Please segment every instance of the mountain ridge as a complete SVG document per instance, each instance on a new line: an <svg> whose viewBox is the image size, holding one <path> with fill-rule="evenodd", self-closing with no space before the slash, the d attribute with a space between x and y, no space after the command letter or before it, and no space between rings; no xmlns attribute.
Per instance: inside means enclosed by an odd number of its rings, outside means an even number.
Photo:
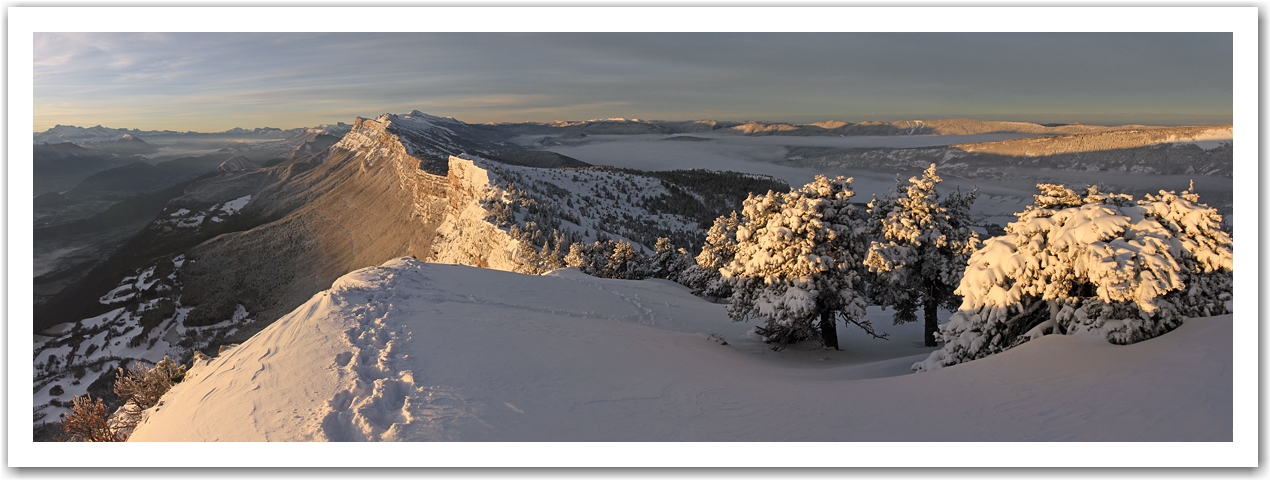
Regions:
<svg viewBox="0 0 1270 480"><path fill-rule="evenodd" d="M787 184L760 176L699 173L679 179L598 167L558 169L529 167L468 154L447 156L443 175L425 170L439 155L467 150L466 143L497 154L499 147L451 135L462 127L420 116L393 115L358 120L345 138L316 154L294 158L271 167L212 172L188 186L136 235L84 276L35 309L35 331L43 333L34 348L36 420L67 410L49 392L53 385L62 385L66 395L107 395L112 369L134 360L157 361L166 354L185 361L195 352L245 340L349 271L403 256L527 273L543 271L541 252L569 245L559 243L613 238L627 239L647 251L658 235L676 238L686 246L706 233L695 213L738 208L740 200L693 188L706 179L725 186L750 185L788 190Z"/></svg>

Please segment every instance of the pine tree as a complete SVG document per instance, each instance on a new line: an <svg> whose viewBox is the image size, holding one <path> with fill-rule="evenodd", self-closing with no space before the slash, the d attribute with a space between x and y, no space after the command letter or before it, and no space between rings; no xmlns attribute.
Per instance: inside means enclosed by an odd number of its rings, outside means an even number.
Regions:
<svg viewBox="0 0 1270 480"><path fill-rule="evenodd" d="M616 242L613 246L607 263L604 268L602 276L609 278L635 280L647 278L647 274L644 270L645 256L634 248L633 244L626 242Z"/></svg>
<svg viewBox="0 0 1270 480"><path fill-rule="evenodd" d="M1083 196L1060 185L1040 185L1035 204L1017 214L1018 220L1006 226L1006 235L990 239L970 257L957 293L965 297L959 309L937 334L946 345L912 367L920 371L943 367L998 353L1043 335L1092 332L1120 345L1160 336L1178 326L1188 317L1230 313L1233 261L1231 236L1220 228L1222 218L1189 189L1179 194L1162 191L1135 202L1127 195L1106 194L1091 186Z"/></svg>
<svg viewBox="0 0 1270 480"><path fill-rule="evenodd" d="M598 271L606 262L607 255L603 255L603 250L604 242L598 241L591 244L580 242L574 243L570 245L569 253L564 257L565 265L578 268L583 273L594 276L598 276Z"/></svg>
<svg viewBox="0 0 1270 480"><path fill-rule="evenodd" d="M693 294L717 299L730 298L732 293L731 279L723 278L718 269L732 263L737 247L735 236L740 222L737 212L733 211L730 215L716 218L708 232L700 254L695 257L695 265L689 265L682 274L682 283L692 289Z"/></svg>
<svg viewBox="0 0 1270 480"><path fill-rule="evenodd" d="M696 264L684 249L675 249L668 238L661 237L656 240L654 253L648 261L647 272L647 277L665 279L679 282L683 273L691 266Z"/></svg>
<svg viewBox="0 0 1270 480"><path fill-rule="evenodd" d="M564 263L571 267L576 267L585 274L603 278L639 280L648 277L645 265L648 261L648 257L638 251L629 242L621 241L605 240L587 244L579 242L570 245L569 254L565 256Z"/></svg>
<svg viewBox="0 0 1270 480"><path fill-rule="evenodd" d="M733 211L729 216L717 218L708 231L702 251L696 258L697 263L705 268L717 270L730 263L734 257L737 249L736 238L736 230L740 223L737 212ZM773 194L769 190L769 195Z"/></svg>
<svg viewBox="0 0 1270 480"><path fill-rule="evenodd" d="M871 244L864 262L873 276L869 291L871 299L878 304L895 308L894 321L896 325L917 320L916 309L922 307L925 323L924 342L929 348L937 345L935 335L938 329L938 309L954 310L962 299L953 293L961 278L968 258L978 243L978 237L970 228L969 209L977 194L977 190L968 194L952 193L941 199L936 187L942 180L936 174L934 163L920 177L910 177L907 185L897 180L897 187L882 199L875 198L868 206L874 240Z"/></svg>
<svg viewBox="0 0 1270 480"><path fill-rule="evenodd" d="M870 322L861 320L866 307L860 274L863 246L855 232L858 214L849 201L854 194L849 179L818 177L798 191L751 196L743 203L743 210L735 235L736 249L733 259L720 270L723 277L730 279L734 288L727 311L735 322L754 317L765 318L765 325L758 330L779 348L796 341L819 337L825 346L838 348L836 325L838 317L860 326L875 337L886 338L875 333Z"/></svg>

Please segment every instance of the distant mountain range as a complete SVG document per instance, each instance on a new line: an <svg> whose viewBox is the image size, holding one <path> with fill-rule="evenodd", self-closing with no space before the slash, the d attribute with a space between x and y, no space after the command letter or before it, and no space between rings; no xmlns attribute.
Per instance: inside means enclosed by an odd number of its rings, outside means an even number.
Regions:
<svg viewBox="0 0 1270 480"><path fill-rule="evenodd" d="M352 127L341 122L336 124L321 125L314 127L283 129L265 127L252 129L235 128L221 132L197 132L191 131L181 132L169 130L154 130L144 131L137 129L110 128L99 125L91 127L83 127L68 125L57 125L42 132L34 132L33 139L36 144L69 142L79 144L121 139L132 137L151 138L149 137L216 136L270 138L283 139L306 135L314 136L321 134L341 136Z"/></svg>
<svg viewBox="0 0 1270 480"><path fill-rule="evenodd" d="M448 117L430 116L416 110L409 114L416 118L426 117L439 125L456 126L464 131L457 133L464 137L503 138L519 135L559 135L575 133L594 135L717 133L757 136L780 135L791 136L968 135L994 133L1016 133L1050 135L1070 135L1125 130L1164 129L1173 127L1137 125L1102 126L1077 123L1060 124L962 119L875 121L852 122L832 120L802 124L753 120L741 121L697 120L678 121L611 118L580 121L526 122L471 124ZM43 132L34 133L34 142L52 143L67 142L80 143L120 138L127 135L145 138L153 136L235 136L265 138L294 138L300 135L325 134L342 137L352 126L340 122L312 127L288 129L266 127L250 129L235 128L220 132L204 132L161 130L116 129L101 126L85 127L58 125Z"/></svg>

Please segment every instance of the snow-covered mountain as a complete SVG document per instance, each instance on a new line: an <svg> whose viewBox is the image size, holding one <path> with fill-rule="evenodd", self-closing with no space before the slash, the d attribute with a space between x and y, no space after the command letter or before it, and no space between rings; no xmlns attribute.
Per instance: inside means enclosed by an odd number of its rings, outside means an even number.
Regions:
<svg viewBox="0 0 1270 480"><path fill-rule="evenodd" d="M311 138L319 134L342 136L351 129L351 125L340 123L290 129L283 129L266 127L250 129L234 128L221 132L180 132L169 130L155 130L143 131L138 129L110 128L99 125L91 127L82 127L70 125L57 125L42 132L33 133L34 144L46 143L50 144L68 142L79 144L90 144L105 141L128 139L135 137L147 138L156 137L188 137L192 138L212 136L249 137L284 139Z"/></svg>
<svg viewBox="0 0 1270 480"><path fill-rule="evenodd" d="M141 134L141 130L133 129L120 129L104 127L100 125L85 128L71 125L63 125L59 124L43 132L35 132L33 136L35 144L46 143L60 143L65 142L80 143L98 141L123 137L124 135Z"/></svg>
<svg viewBox="0 0 1270 480"><path fill-rule="evenodd" d="M133 359L156 360L168 355L187 360L194 351L242 341L291 310L347 272L403 256L531 273L544 269L535 259L548 245L568 251L568 242L625 237L649 250L658 236L671 237L690 249L703 238L706 221L735 208L749 191L789 188L785 183L761 176L700 171L647 173L597 168L558 170L504 163L471 154L506 155L500 146L466 137L462 123L416 113L359 120L340 141L316 154L292 159L272 167L253 168L245 161L228 162L217 174L190 185L142 231L84 278L35 311L36 331L47 334L34 347L37 416L65 411L58 406L73 395L107 392L112 369ZM56 385L66 392L58 398L48 394Z"/></svg>
<svg viewBox="0 0 1270 480"><path fill-rule="evenodd" d="M1122 347L1094 337L1049 335L993 357L920 375L907 374L909 364L926 350L912 343L871 340L853 328L844 331L844 351L790 350L777 354L746 332L753 325L730 322L722 305L707 303L670 282L597 279L568 268L537 277L401 259L349 273L256 336L205 364L197 365L132 434L131 441L309 441L313 440L618 441L1231 441L1233 428L1232 317L1193 318L1169 335Z"/></svg>

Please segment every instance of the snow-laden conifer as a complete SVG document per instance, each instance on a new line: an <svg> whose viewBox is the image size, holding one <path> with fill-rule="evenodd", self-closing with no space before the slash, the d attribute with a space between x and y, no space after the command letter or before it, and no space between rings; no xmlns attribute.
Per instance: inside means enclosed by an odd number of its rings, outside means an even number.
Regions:
<svg viewBox="0 0 1270 480"><path fill-rule="evenodd" d="M596 277L617 279L638 280L649 277L647 265L648 257L634 247L631 243L623 241L615 241L610 239L587 244L579 242L571 244L569 252L563 260L566 265L579 268L582 272Z"/></svg>
<svg viewBox="0 0 1270 480"><path fill-rule="evenodd" d="M676 249L667 237L659 237L656 242L654 254L649 258L646 269L648 277L665 279L673 281L680 282L683 274L689 267L696 265L693 259L684 249Z"/></svg>
<svg viewBox="0 0 1270 480"><path fill-rule="evenodd" d="M1035 205L1016 215L1019 219L1006 227L1007 234L989 240L971 256L957 292L965 298L960 309L937 334L947 345L913 367L920 371L960 363L1002 351L1048 333L1092 332L1115 344L1127 344L1151 338L1175 329L1185 318L1230 313L1233 261L1231 236L1220 229L1221 217L1214 209L1198 202L1198 196L1188 189L1180 194L1162 191L1134 202L1128 195L1105 194L1092 187L1082 195L1060 185L1040 185Z"/></svg>
<svg viewBox="0 0 1270 480"><path fill-rule="evenodd" d="M740 220L734 210L730 215L718 217L708 231L701 253L695 257L695 265L689 265L681 275L681 283L691 288L694 295L719 299L728 298L732 295L731 279L722 278L719 269L731 263L737 250L736 233Z"/></svg>
<svg viewBox="0 0 1270 480"><path fill-rule="evenodd" d="M978 191L963 194L959 191L941 197L935 187L941 182L934 163L919 177L911 177L906 185L897 178L897 187L882 198L875 198L868 206L872 241L864 262L873 275L870 287L870 297L875 303L895 308L894 321L896 325L917 320L916 309L923 308L925 327L924 341L926 346L936 346L935 334L938 328L938 309L955 310L961 301L954 293L970 254L978 244L978 237L970 228L970 207Z"/></svg>
<svg viewBox="0 0 1270 480"><path fill-rule="evenodd" d="M866 306L860 274L863 246L855 231L859 219L856 208L849 203L853 193L850 179L817 176L816 180L797 191L751 196L745 202L735 234L736 250L732 260L720 270L723 277L730 279L734 290L728 308L729 316L735 321L762 317L766 323L758 330L779 348L794 341L819 337L825 345L837 348L836 322L839 317L874 334L871 324L861 320Z"/></svg>

